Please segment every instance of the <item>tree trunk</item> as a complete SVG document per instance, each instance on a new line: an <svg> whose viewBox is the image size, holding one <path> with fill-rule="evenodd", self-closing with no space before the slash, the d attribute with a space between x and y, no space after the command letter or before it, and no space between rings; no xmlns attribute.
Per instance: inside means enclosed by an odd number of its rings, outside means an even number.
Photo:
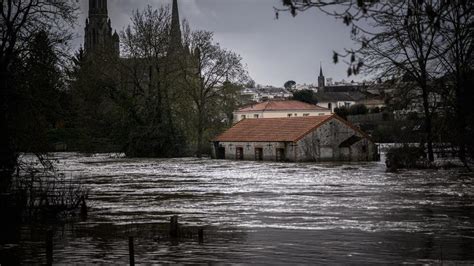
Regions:
<svg viewBox="0 0 474 266"><path fill-rule="evenodd" d="M456 112L456 125L458 133L456 140L459 151L458 157L466 168L471 171L467 161L466 150L466 140L467 142L466 134L466 130L467 124L466 119L468 111L466 109L467 104L466 101L467 97L465 92L467 88L467 79L457 70L457 79L455 91L456 93L456 104L455 108Z"/></svg>
<svg viewBox="0 0 474 266"><path fill-rule="evenodd" d="M203 134L204 130L203 125L203 112L202 108L198 108L198 126L197 131L198 129L197 146L197 150L196 155L199 159L200 158L202 157L203 143Z"/></svg>
<svg viewBox="0 0 474 266"><path fill-rule="evenodd" d="M427 86L426 84L422 84L422 89L423 105L425 116L425 130L427 135L427 139L428 157L429 161L432 162L434 161L433 143L432 124L432 119L431 114L429 108L429 104Z"/></svg>

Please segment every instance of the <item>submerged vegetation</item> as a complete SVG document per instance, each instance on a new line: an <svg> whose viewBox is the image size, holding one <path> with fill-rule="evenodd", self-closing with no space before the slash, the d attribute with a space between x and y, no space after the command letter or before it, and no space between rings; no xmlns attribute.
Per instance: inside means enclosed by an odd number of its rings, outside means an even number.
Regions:
<svg viewBox="0 0 474 266"><path fill-rule="evenodd" d="M405 145L401 147L394 147L389 149L386 154L386 165L388 171L394 172L401 168L420 168L425 154L423 148Z"/></svg>
<svg viewBox="0 0 474 266"><path fill-rule="evenodd" d="M79 182L76 177L68 177L64 174L57 171L54 165L54 160L40 154L34 155L22 155L19 159L17 168L14 173L9 191L6 193L2 194L2 203L0 211L4 215L4 221L8 224L14 224L24 221L30 222L35 221L54 220L80 216L84 219L87 215L87 207L86 202L88 195L88 190L83 187Z"/></svg>

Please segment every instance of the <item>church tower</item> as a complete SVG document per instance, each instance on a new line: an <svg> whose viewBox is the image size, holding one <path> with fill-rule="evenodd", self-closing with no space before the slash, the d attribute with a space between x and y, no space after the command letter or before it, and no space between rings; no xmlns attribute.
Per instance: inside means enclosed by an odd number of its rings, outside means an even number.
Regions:
<svg viewBox="0 0 474 266"><path fill-rule="evenodd" d="M169 54L173 54L182 50L183 48L181 30L179 14L178 2L177 0L173 0L172 7L172 14L170 31L170 35Z"/></svg>
<svg viewBox="0 0 474 266"><path fill-rule="evenodd" d="M320 90L324 90L325 84L325 76L324 78L322 67L320 63L320 73L318 77L318 89Z"/></svg>
<svg viewBox="0 0 474 266"><path fill-rule="evenodd" d="M120 40L116 30L113 34L112 31L111 22L108 16L107 0L89 0L89 8L88 17L86 20L84 44L84 47L86 55L99 51L109 51L118 56L120 52L119 47Z"/></svg>

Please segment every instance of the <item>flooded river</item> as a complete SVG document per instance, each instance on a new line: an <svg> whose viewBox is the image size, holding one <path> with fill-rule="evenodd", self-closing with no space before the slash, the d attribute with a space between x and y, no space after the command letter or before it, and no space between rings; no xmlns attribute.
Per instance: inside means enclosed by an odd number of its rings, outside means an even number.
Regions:
<svg viewBox="0 0 474 266"><path fill-rule="evenodd" d="M89 189L89 218L79 223L49 226L24 226L10 243L0 245L0 255L21 263L46 263L44 233L47 227L54 230L54 263L115 262L128 263L128 236L135 235L135 262L140 263L198 263L202 262L287 264L293 263L474 263L474 180L460 176L455 170L442 170L404 171L396 174L386 173L384 165L379 162L345 164L283 163L215 160L190 158L178 159L134 159L114 158L109 155L84 156L72 153L55 154L59 160L58 166L65 174L78 180ZM163 225L176 213L183 225L190 228L205 227L204 244L191 236L178 242L170 241L160 235Z"/></svg>

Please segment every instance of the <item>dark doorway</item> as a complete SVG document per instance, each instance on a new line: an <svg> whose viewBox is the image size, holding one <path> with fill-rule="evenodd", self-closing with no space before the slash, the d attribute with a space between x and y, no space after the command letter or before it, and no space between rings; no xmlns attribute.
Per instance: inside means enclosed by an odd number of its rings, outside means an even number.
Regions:
<svg viewBox="0 0 474 266"><path fill-rule="evenodd" d="M276 151L276 161L284 161L285 159L285 150L282 148L277 148Z"/></svg>
<svg viewBox="0 0 474 266"><path fill-rule="evenodd" d="M236 150L236 159L238 160L242 160L244 159L243 152L243 148L241 147L237 147Z"/></svg>
<svg viewBox="0 0 474 266"><path fill-rule="evenodd" d="M217 150L217 159L225 159L225 147L218 147Z"/></svg>
<svg viewBox="0 0 474 266"><path fill-rule="evenodd" d="M263 159L263 148L255 148L255 160L258 161L262 161Z"/></svg>

